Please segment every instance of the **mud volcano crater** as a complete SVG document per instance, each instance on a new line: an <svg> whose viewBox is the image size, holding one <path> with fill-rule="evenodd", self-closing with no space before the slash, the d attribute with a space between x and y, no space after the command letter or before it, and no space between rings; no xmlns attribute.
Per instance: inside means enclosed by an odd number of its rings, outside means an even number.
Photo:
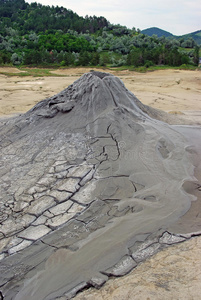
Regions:
<svg viewBox="0 0 201 300"><path fill-rule="evenodd" d="M8 300L37 300L70 299L83 289L92 286L99 288L112 276L123 276L148 257L171 244L182 242L201 232L201 218L197 212L201 207L200 190L200 157L201 141L200 127L170 125L160 119L168 120L168 115L143 105L132 93L127 90L120 79L108 73L91 72L84 75L63 91L56 95L40 102L24 115L2 121L0 131L0 181L0 207L0 282L1 298Z"/></svg>

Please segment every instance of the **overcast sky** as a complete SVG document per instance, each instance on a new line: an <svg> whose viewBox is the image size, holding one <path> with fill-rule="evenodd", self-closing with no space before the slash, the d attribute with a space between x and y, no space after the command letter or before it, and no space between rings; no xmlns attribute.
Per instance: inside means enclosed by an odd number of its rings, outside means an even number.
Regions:
<svg viewBox="0 0 201 300"><path fill-rule="evenodd" d="M75 12L82 17L87 15L92 16L103 16L111 23L124 25L130 28L134 27L142 30L151 27L157 27L170 32L175 35L181 35L196 31L201 29L201 0L164 0L166 1L158 0L70 0L37 0L39 1L24 0L29 3L36 2L46 5L62 6Z"/></svg>

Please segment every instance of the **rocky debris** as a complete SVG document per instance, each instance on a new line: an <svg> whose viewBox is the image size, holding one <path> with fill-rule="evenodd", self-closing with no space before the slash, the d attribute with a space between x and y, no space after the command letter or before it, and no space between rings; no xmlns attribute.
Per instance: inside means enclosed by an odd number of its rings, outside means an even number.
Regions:
<svg viewBox="0 0 201 300"><path fill-rule="evenodd" d="M201 252L201 237L197 237L189 240L184 243L179 243L164 249L145 261L144 263L138 265L134 270L124 277L118 278L112 278L100 289L89 288L76 296L74 300L117 300L130 300L153 299L159 300L163 299L167 300L171 299L198 300L200 299L201 265L200 250Z"/></svg>
<svg viewBox="0 0 201 300"><path fill-rule="evenodd" d="M84 75L72 85L57 95L42 101L25 114L4 123L0 129L0 173L1 177L0 194L0 225L0 284L3 297L8 300L57 299L70 299L80 291L91 286L98 288L106 282L108 277L125 275L147 258L170 245L181 242L195 235L193 221L196 217L196 228L200 227L199 216L190 215L184 233L178 223L181 217L193 207L192 201L199 199L198 178L195 171L200 160L200 152L194 141L187 140L186 136L180 129L154 119L142 111L140 103L133 94L129 92L118 78L106 73L93 72ZM190 135L194 137L195 141L200 139L200 131L191 128ZM184 184L189 182L197 184Z"/></svg>
<svg viewBox="0 0 201 300"><path fill-rule="evenodd" d="M159 238L159 242L163 244L167 244L169 245L181 242L185 240L185 238L180 236L176 236L171 234L167 232L164 232L160 239Z"/></svg>
<svg viewBox="0 0 201 300"><path fill-rule="evenodd" d="M125 256L116 264L112 267L103 272L109 276L121 276L125 275L130 272L133 268L137 266L137 264L129 255Z"/></svg>
<svg viewBox="0 0 201 300"><path fill-rule="evenodd" d="M64 298L68 300L76 296L77 292L81 291L79 290L85 290L83 289L87 288L88 284L86 282L82 282L76 286L71 290L66 293L65 294L64 296L66 297Z"/></svg>

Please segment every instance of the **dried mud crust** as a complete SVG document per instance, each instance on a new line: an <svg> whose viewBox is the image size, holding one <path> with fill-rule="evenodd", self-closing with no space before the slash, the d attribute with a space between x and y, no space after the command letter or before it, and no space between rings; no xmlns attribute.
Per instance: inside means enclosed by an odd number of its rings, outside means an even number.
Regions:
<svg viewBox="0 0 201 300"><path fill-rule="evenodd" d="M193 141L187 139L189 134L176 127L151 118L152 112L147 106L146 109L133 94L129 92L118 78L110 74L93 72L86 74L60 93L40 102L24 115L2 122L1 131L1 211L0 220L1 224L0 241L0 284L3 296L7 299L56 299L60 297L71 298L78 292L90 286L101 287L110 277L125 275L147 258L167 246L184 241L195 235L199 235L199 230L193 230L192 225L196 216L189 216L185 232L174 230L174 225L190 209L192 201L196 200L195 191L199 191L200 187L199 179L195 180L194 171L200 155ZM187 192L184 188L186 182L195 182ZM195 142L201 131L192 129L195 134ZM196 225L198 229L200 225L198 217Z"/></svg>

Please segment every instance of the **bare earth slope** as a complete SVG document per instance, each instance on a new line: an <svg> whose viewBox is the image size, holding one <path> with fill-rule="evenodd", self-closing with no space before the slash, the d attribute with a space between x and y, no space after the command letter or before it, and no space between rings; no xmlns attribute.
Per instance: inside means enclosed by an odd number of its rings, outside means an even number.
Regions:
<svg viewBox="0 0 201 300"><path fill-rule="evenodd" d="M63 91L57 95L42 101L25 114L15 118L1 122L1 241L0 286L5 299L60 299L68 299L84 288L91 286L100 287L110 276L120 276L126 274L149 256L168 246L185 240L200 233L201 220L197 211L200 207L200 142L201 138L200 127L175 126L162 122L158 111L158 120L151 118L153 111L143 106L133 94L129 92L118 78L110 74L97 72L92 72L84 75Z"/></svg>

